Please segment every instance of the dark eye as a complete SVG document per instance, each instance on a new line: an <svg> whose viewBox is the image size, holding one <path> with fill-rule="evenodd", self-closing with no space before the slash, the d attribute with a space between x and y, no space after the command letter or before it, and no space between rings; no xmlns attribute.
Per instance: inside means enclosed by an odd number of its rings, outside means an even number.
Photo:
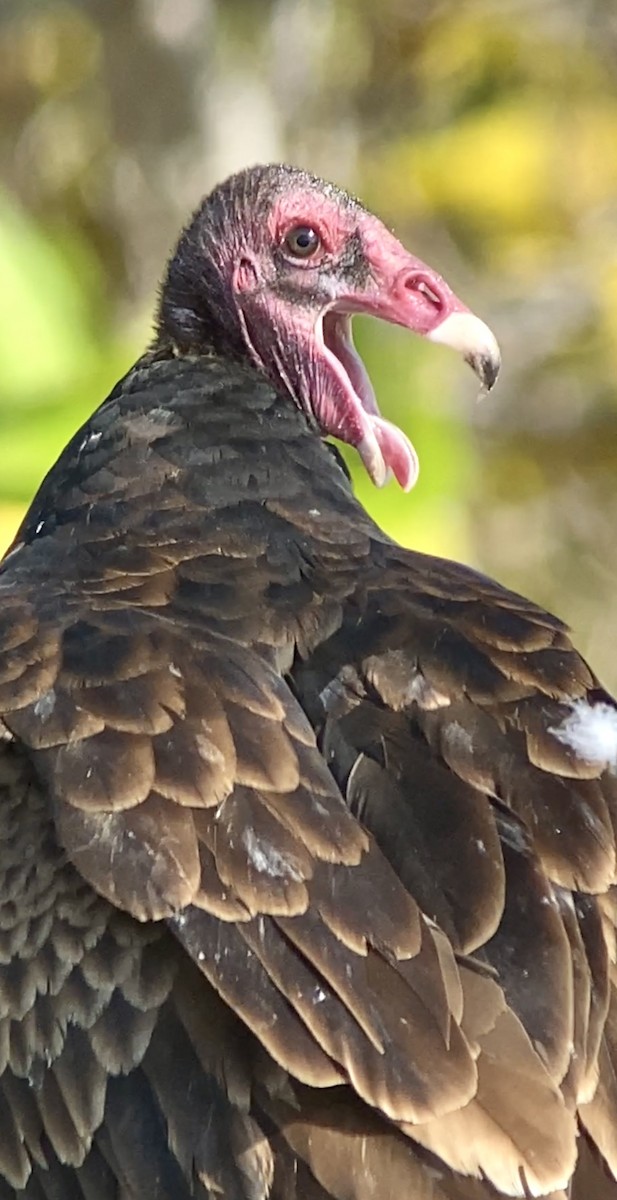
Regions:
<svg viewBox="0 0 617 1200"><path fill-rule="evenodd" d="M287 250L294 256L300 258L308 258L317 252L321 245L321 240L317 232L311 226L301 225L294 228L288 232L284 240L284 244Z"/></svg>

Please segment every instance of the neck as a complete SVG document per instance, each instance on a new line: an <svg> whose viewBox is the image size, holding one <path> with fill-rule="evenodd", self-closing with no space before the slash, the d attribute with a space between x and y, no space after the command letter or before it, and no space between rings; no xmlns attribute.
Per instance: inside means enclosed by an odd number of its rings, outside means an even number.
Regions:
<svg viewBox="0 0 617 1200"><path fill-rule="evenodd" d="M296 513L323 515L331 511L340 519L373 526L353 497L349 481L334 452L315 433L304 414L285 396L278 394L255 368L234 364L215 355L173 357L160 346L140 360L70 443L46 478L20 532L20 539L30 541L36 536L42 514L46 514L46 531L86 519L129 543L146 540L150 530L161 542L182 526L183 535L197 536L205 516L247 502L262 507L290 506Z"/></svg>
<svg viewBox="0 0 617 1200"><path fill-rule="evenodd" d="M228 357L211 352L176 358L149 356L135 370L145 369L149 390L155 381L170 381L170 394L165 406L173 418L173 429L160 451L172 454L180 473L177 480L184 479L206 507L215 509L224 504L245 499L260 502L293 494L303 495L306 507L310 506L311 496L329 496L336 505L355 504L348 475L337 452L321 439L310 420L285 392L278 392L252 364L230 362Z"/></svg>

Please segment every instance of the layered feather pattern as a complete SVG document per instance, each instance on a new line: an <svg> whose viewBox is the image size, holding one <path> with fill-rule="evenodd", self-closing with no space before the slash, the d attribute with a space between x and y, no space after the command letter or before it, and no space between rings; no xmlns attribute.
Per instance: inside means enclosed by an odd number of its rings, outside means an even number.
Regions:
<svg viewBox="0 0 617 1200"><path fill-rule="evenodd" d="M302 415L252 370L218 355L181 354L161 345L143 358L74 439L42 486L0 574L0 1200L400 1200L497 1200L499 1196L608 1200L617 1196L616 787L610 764L567 736L574 705L614 707L558 619L466 568L401 549L380 532L356 503L339 460Z"/></svg>

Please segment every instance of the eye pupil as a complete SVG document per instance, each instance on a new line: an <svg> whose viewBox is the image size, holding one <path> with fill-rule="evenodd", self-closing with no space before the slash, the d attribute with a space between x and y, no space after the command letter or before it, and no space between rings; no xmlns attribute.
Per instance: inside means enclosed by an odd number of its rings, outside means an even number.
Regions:
<svg viewBox="0 0 617 1200"><path fill-rule="evenodd" d="M285 237L285 243L286 247L291 254L297 257L305 258L309 257L319 249L320 245L320 238L316 231L310 226L298 226L291 230Z"/></svg>

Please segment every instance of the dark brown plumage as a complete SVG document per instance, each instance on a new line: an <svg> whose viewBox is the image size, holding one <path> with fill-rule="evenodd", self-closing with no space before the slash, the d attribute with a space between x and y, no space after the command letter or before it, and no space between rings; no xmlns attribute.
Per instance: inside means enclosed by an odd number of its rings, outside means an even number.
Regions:
<svg viewBox="0 0 617 1200"><path fill-rule="evenodd" d="M490 386L498 365L491 334L360 205L335 189L290 168L260 168L233 178L206 201L182 237L162 294L156 341L66 449L42 485L0 575L0 1200L269 1200L490 1200L502 1195L617 1198L617 1002L614 991L616 786L609 759L588 721L612 721L611 703L556 618L467 568L397 548L357 505L336 453L319 436L334 431L356 446L377 483L392 469L404 486L414 481L413 449L381 417L350 341L348 313L363 309L458 346Z"/></svg>

